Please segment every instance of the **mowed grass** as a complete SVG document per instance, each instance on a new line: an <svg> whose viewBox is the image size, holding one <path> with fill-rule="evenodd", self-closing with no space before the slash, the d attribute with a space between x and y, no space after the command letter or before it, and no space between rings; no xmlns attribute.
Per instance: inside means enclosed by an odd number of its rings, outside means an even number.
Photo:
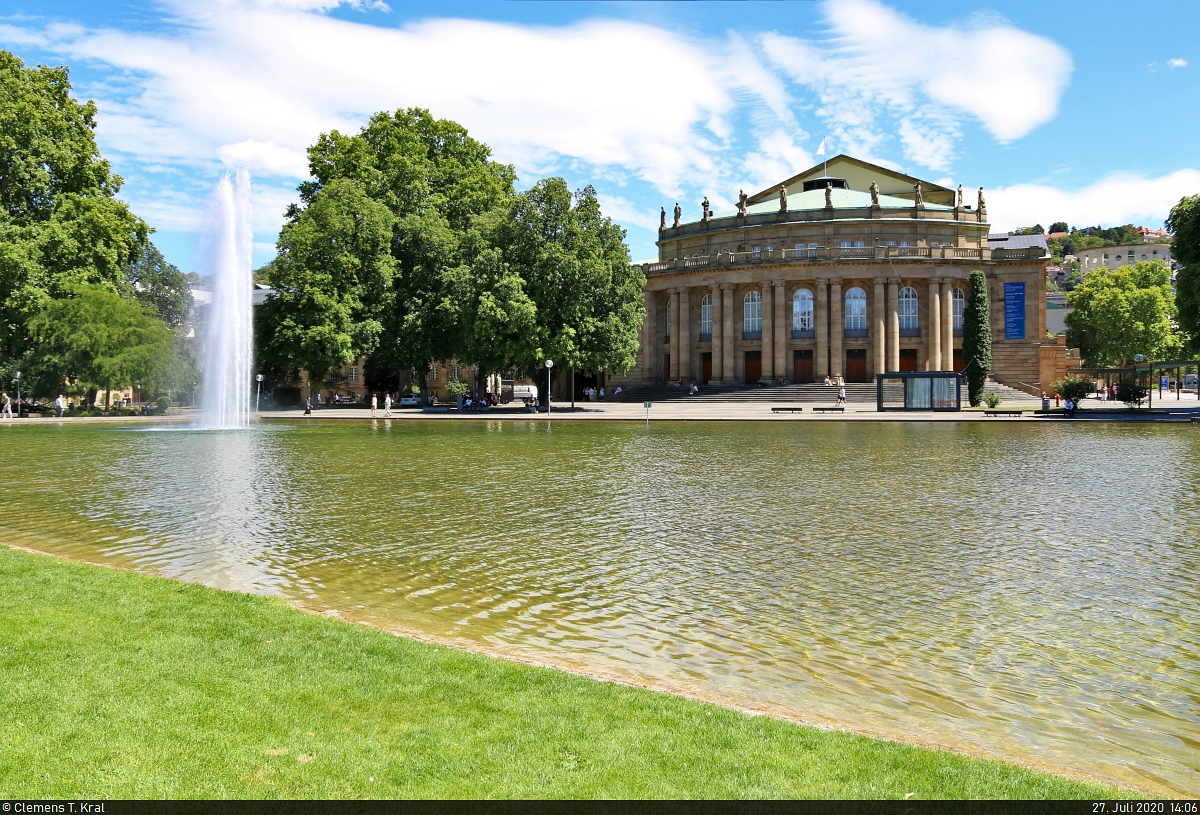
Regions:
<svg viewBox="0 0 1200 815"><path fill-rule="evenodd" d="M369 628L298 611L279 600L237 594L0 547L0 798L648 797L995 798L1089 798L1126 794L1112 788L942 751L810 728L680 698L408 640Z"/></svg>

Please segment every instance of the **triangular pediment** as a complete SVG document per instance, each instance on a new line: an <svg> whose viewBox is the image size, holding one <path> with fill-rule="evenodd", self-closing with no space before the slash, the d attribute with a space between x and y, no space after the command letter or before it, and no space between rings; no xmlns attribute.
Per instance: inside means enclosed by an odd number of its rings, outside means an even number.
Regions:
<svg viewBox="0 0 1200 815"><path fill-rule="evenodd" d="M956 202L955 191L934 183L848 156L840 154L783 181L789 195L803 191L804 182L827 176L845 179L849 189L869 193L871 182L878 183L880 194L910 200L914 198L914 185L919 181L922 186L923 197L926 202L953 206ZM749 197L748 204L752 205L778 197L780 184L777 183Z"/></svg>

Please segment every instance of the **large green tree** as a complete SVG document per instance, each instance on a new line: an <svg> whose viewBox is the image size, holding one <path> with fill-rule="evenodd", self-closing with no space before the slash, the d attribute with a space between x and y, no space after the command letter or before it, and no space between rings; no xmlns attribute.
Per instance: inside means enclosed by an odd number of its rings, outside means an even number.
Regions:
<svg viewBox="0 0 1200 815"><path fill-rule="evenodd" d="M1078 286L1067 295L1067 302L1074 310L1065 317L1068 345L1079 347L1084 358L1094 365L1111 365L1128 363L1139 353L1153 359L1166 359L1176 356L1181 349L1181 337L1175 325L1175 303L1170 284L1170 270L1164 261L1145 261L1111 270L1104 268L1089 272Z"/></svg>
<svg viewBox="0 0 1200 815"><path fill-rule="evenodd" d="M153 309L158 317L174 329L181 328L188 320L191 309L191 297L187 278L176 266L168 262L154 244L148 241L139 253L125 268L125 276L136 298Z"/></svg>
<svg viewBox="0 0 1200 815"><path fill-rule="evenodd" d="M32 344L28 358L34 395L51 396L59 392L87 393L87 404L93 404L98 389L106 391L122 389L137 384L154 392L160 389L173 374L175 333L153 314L153 308L134 300L123 298L110 288L96 285L76 285L65 290L66 297L50 301L30 320L29 328Z"/></svg>
<svg viewBox="0 0 1200 815"><path fill-rule="evenodd" d="M52 301L69 296L78 284L105 284L117 290L126 290L129 283L124 270L135 261L146 244L149 228L115 197L122 183L99 153L94 137L96 107L92 102L81 103L72 98L67 68L42 66L28 68L12 53L0 50L0 367L6 367L29 349L29 321Z"/></svg>
<svg viewBox="0 0 1200 815"><path fill-rule="evenodd" d="M1166 222L1166 227L1174 237L1172 256L1183 265L1177 274L1176 289L1176 301L1178 324L1186 336L1189 352L1195 354L1200 353L1200 194L1185 197L1173 208Z"/></svg>
<svg viewBox="0 0 1200 815"><path fill-rule="evenodd" d="M967 380L969 404L973 407L978 407L983 397L986 381L992 366L992 337L990 323L990 301L985 272L974 269L970 274L969 289L964 307L963 344L964 374Z"/></svg>
<svg viewBox="0 0 1200 815"><path fill-rule="evenodd" d="M260 357L273 369L288 378L303 367L314 380L322 381L341 366L376 351L392 301L391 289L396 264L390 252L395 218L387 208L368 196L358 181L335 178L312 195L307 207L295 211L283 228L277 243L278 255L268 268L269 281L276 294L259 307L256 316L256 334Z"/></svg>

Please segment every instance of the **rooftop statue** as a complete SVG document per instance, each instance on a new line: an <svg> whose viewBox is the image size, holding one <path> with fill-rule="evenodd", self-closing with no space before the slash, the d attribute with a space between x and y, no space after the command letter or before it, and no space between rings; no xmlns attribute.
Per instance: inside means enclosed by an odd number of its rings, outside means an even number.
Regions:
<svg viewBox="0 0 1200 815"><path fill-rule="evenodd" d="M963 189L961 183L957 189L957 209L963 209Z"/></svg>
<svg viewBox="0 0 1200 815"><path fill-rule="evenodd" d="M980 221L986 220L986 205L983 192L983 187L980 187L978 193L977 216Z"/></svg>
<svg viewBox="0 0 1200 815"><path fill-rule="evenodd" d="M739 190L739 199L737 207L738 215L742 216L746 216L748 197L743 190Z"/></svg>
<svg viewBox="0 0 1200 815"><path fill-rule="evenodd" d="M871 202L871 206L877 208L880 206L879 195L879 188L877 183L873 181L870 186Z"/></svg>
<svg viewBox="0 0 1200 815"><path fill-rule="evenodd" d="M678 228L681 224L682 209L681 208L677 201L674 208L674 216L673 227Z"/></svg>
<svg viewBox="0 0 1200 815"><path fill-rule="evenodd" d="M781 185L779 192L780 206L780 212L783 213L788 211L788 197L786 187L787 186Z"/></svg>
<svg viewBox="0 0 1200 815"><path fill-rule="evenodd" d="M665 230L666 226L666 214L665 207L661 207L660 224L659 230L661 231Z"/></svg>
<svg viewBox="0 0 1200 815"><path fill-rule="evenodd" d="M832 198L832 191L833 187L831 182L827 181L825 192L825 205L828 209L833 207Z"/></svg>
<svg viewBox="0 0 1200 815"><path fill-rule="evenodd" d="M921 183L919 182L914 185L914 200L916 208L921 208L924 206L923 201L923 193Z"/></svg>
<svg viewBox="0 0 1200 815"><path fill-rule="evenodd" d="M710 204L709 200L706 195L702 202L702 220L706 222L710 219Z"/></svg>

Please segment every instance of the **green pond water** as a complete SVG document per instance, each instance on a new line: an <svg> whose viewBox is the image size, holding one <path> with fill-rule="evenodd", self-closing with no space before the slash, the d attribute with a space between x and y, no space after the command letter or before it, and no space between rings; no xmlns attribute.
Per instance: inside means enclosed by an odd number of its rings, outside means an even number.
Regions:
<svg viewBox="0 0 1200 815"><path fill-rule="evenodd" d="M277 595L383 625L870 733L948 745L1085 773L1174 795L1200 793L1200 432L1184 426L868 423L611 423L507 420L273 423L242 432L200 432L177 427L23 424L0 427L0 536L6 541L221 587Z"/></svg>

